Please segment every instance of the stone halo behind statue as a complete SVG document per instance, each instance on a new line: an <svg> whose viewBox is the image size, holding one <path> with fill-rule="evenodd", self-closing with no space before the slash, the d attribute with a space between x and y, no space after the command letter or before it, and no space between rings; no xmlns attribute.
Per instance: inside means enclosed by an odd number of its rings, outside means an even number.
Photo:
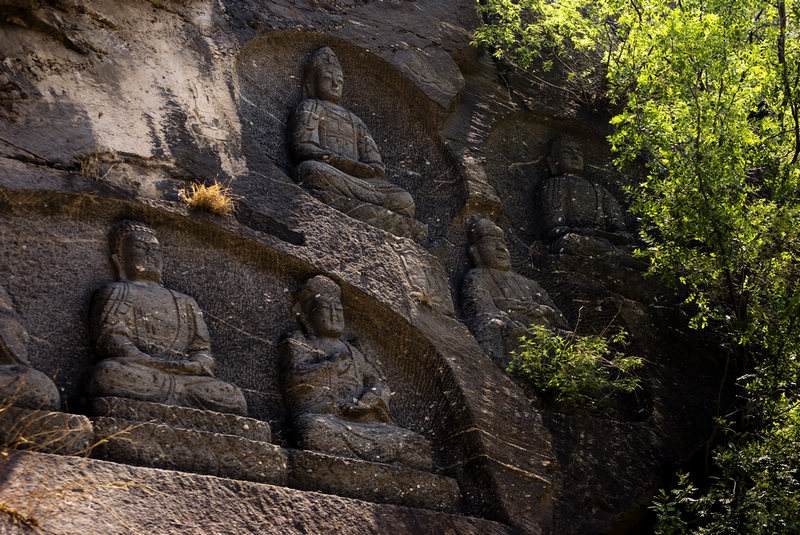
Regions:
<svg viewBox="0 0 800 535"><path fill-rule="evenodd" d="M161 282L163 261L160 244L153 230L144 224L122 220L113 230L111 238L111 258L117 270L118 282L110 283L94 294L91 318L95 349L102 360L94 367L89 385L89 393L95 397L117 397L245 415L247 411L247 404L239 387L214 378L215 359L211 356L210 338L201 310L192 297L164 287Z"/></svg>
<svg viewBox="0 0 800 535"><path fill-rule="evenodd" d="M427 237L427 226L415 220L415 202L410 194L385 178L385 167L376 144L362 120L339 104L344 83L342 68L336 55L330 47L322 47L315 51L304 66L304 97L292 115L289 131L290 148L296 164L296 180L322 201L350 216L397 235L409 237L421 241Z"/></svg>

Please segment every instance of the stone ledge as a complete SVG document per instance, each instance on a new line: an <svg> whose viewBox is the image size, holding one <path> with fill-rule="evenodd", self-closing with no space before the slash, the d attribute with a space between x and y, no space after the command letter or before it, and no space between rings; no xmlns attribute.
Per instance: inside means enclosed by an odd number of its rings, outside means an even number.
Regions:
<svg viewBox="0 0 800 535"><path fill-rule="evenodd" d="M42 532L75 535L101 533L105 535L129 535L133 533L180 533L184 535L206 535L210 533L257 533L263 535L280 535L310 533L321 535L381 535L389 533L413 533L417 535L511 535L512 529L499 523L472 517L392 505L371 503L354 499L268 485L179 472L123 465L99 460L24 452L12 452L8 462L0 464L0 501L26 513L33 507ZM9 517L0 515L0 533L21 533L30 531L12 526Z"/></svg>
<svg viewBox="0 0 800 535"><path fill-rule="evenodd" d="M287 450L289 462L288 486L303 490L312 490L374 502L394 504L450 512L456 512L460 504L460 493L458 485L454 479L439 475L403 467L340 457L303 450Z"/></svg>
<svg viewBox="0 0 800 535"><path fill-rule="evenodd" d="M131 465L175 470L261 483L268 483L369 501L449 512L458 512L461 497L458 483L451 478L402 466L377 463L302 450L283 449L278 446L233 435L173 427L165 424L98 416L93 418L96 447L92 453L93 457Z"/></svg>
<svg viewBox="0 0 800 535"><path fill-rule="evenodd" d="M25 409L11 406L0 409L0 446L67 455L88 455L95 439L92 423L84 416L60 412Z"/></svg>
<svg viewBox="0 0 800 535"><path fill-rule="evenodd" d="M238 436L170 427L165 424L147 423L108 417L94 417L93 421L98 444L93 453L94 457L133 465L177 470L257 482L285 485L287 477L287 455L280 447L264 442L246 439Z"/></svg>
<svg viewBox="0 0 800 535"><path fill-rule="evenodd" d="M91 415L99 417L109 417L140 422L155 422L162 423L174 428L203 431L218 434L234 435L250 440L269 443L271 439L271 430L267 422L232 414L221 413L213 411L112 397L101 397L92 400L91 409Z"/></svg>

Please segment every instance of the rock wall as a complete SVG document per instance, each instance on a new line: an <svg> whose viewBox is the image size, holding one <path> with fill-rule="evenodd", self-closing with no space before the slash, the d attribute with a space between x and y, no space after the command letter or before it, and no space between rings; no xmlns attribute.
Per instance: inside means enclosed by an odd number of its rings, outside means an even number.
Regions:
<svg viewBox="0 0 800 535"><path fill-rule="evenodd" d="M0 278L31 335L31 364L57 381L66 411L83 415L90 405L84 386L96 357L87 325L92 292L115 278L108 252L108 230L123 217L150 224L163 244L165 285L196 298L209 326L220 379L239 385L248 401L250 417L269 422L275 445L293 447L281 381L278 342L297 325L291 298L308 278L323 273L341 285L349 339L383 366L392 396L392 416L398 424L431 440L437 472L456 479L461 493L460 513L506 524L443 517L301 491L269 488L272 504L253 506L239 528L273 532L337 532L353 521L352 533L381 533L389 525L402 532L501 533L510 527L524 533L630 533L644 525L643 509L668 470L691 455L706 433L716 394L714 368L703 356L714 353L680 331L681 320L670 296L641 277L642 267L627 254L630 243L607 254L571 254L547 244L540 222L540 184L548 176L546 154L553 136L568 131L583 140L588 178L619 197L626 178L611 172L601 118L583 116L572 103L512 77L498 76L496 65L469 46L471 30L481 23L472 0L323 1L319 0L153 0L146 2L61 0L47 3L14 0L0 4ZM632 350L648 358L644 391L635 399L622 400L613 416L583 412L562 414L513 381L483 350L465 325L458 290L469 267L467 225L473 215L491 216L506 232L513 270L544 285L573 328L596 333L613 322L633 332ZM302 97L303 63L320 46L332 47L344 70L343 106L364 120L387 166L386 178L411 193L430 235L419 243L387 233L324 204L296 183L286 135L291 113ZM254 497L263 491L242 483L197 476L178 476L157 493L171 495L175 521L191 531L201 520L198 512L180 513L205 486L215 487L205 503L225 518L237 491ZM229 183L239 203L235 216L225 217L187 211L177 192L190 181ZM18 471L6 471L7 489L0 496L11 503L31 491L20 476L62 485L79 461L47 457L45 470L23 455ZM149 483L158 478L153 471L87 460L91 478ZM109 520L103 533L168 529L165 520L128 512ZM68 502L48 504L77 533L92 511L95 492L83 508ZM128 498L118 493L106 504L113 510ZM286 510L299 499L302 514ZM136 504L152 504L144 492Z"/></svg>

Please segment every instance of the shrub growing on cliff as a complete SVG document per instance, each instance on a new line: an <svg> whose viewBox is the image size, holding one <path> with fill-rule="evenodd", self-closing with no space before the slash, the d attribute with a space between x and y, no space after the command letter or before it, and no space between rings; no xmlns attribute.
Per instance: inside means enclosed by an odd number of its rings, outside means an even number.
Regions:
<svg viewBox="0 0 800 535"><path fill-rule="evenodd" d="M729 429L714 456L714 470L696 492L679 485L692 499L671 500L669 492L658 504L659 530L672 534L670 526L697 533L800 533L797 458L800 442L797 413L800 396L800 192L800 0L682 0L675 2L632 0L480 0L488 24L477 32L475 41L491 48L495 54L551 84L543 74L552 64L560 67L565 91L575 91L575 87L603 89L615 109L610 140L621 170L633 163L647 172L639 184L631 188L632 209L641 219L642 256L649 260L651 273L680 289L694 315L691 325L699 330L710 325L726 337L736 368L748 370L737 382L742 396L741 410L724 424ZM729 369L728 361L722 367L723 382Z"/></svg>
<svg viewBox="0 0 800 535"><path fill-rule="evenodd" d="M520 347L512 353L510 363L507 368L508 372L526 381L537 391L560 402L597 404L615 393L631 393L640 387L640 380L633 373L643 365L643 359L633 356L626 356L619 348L627 346L628 334L623 329L609 339L597 335L579 336L574 333L560 334L540 325L533 324L528 333L520 339Z"/></svg>
<svg viewBox="0 0 800 535"><path fill-rule="evenodd" d="M218 215L230 215L235 209L235 202L231 193L230 188L215 181L212 185L207 185L200 183L193 183L179 191L179 197L190 209L204 211Z"/></svg>

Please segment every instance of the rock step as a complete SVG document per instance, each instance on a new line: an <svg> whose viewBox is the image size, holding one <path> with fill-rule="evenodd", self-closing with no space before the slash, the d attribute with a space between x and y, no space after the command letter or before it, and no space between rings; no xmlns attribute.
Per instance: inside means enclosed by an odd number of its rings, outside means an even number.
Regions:
<svg viewBox="0 0 800 535"><path fill-rule="evenodd" d="M281 485L286 485L287 455L280 447L267 442L250 440L239 436L173 427L168 425L105 417L94 417L92 420L98 445L92 452L93 457L134 465L206 474L220 477Z"/></svg>
<svg viewBox="0 0 800 535"><path fill-rule="evenodd" d="M260 483L267 483L380 503L395 504L447 512L458 511L461 496L457 482L451 478L405 467L340 457L302 450L286 449L265 442L255 441L232 435L172 427L168 425L106 417L93 417L97 446L92 453L92 457L138 466L176 470Z"/></svg>
<svg viewBox="0 0 800 535"><path fill-rule="evenodd" d="M289 458L288 486L302 490L311 490L378 503L387 503L447 512L456 512L459 508L461 495L457 482L452 478L400 466L384 464L334 456L311 451L286 449Z"/></svg>
<svg viewBox="0 0 800 535"><path fill-rule="evenodd" d="M70 455L88 455L94 443L94 435L92 423L86 416L54 411L34 410L10 406L0 407L0 447Z"/></svg>
<svg viewBox="0 0 800 535"><path fill-rule="evenodd" d="M108 417L139 422L151 422L162 423L174 428L203 431L212 433L234 435L250 440L269 443L271 439L271 429L267 422L237 415L192 408L161 404L114 397L103 397L93 399L91 405L91 416Z"/></svg>
<svg viewBox="0 0 800 535"><path fill-rule="evenodd" d="M507 526L487 520L423 509L383 504L265 484L113 463L99 460L28 452L11 452L9 462L0 463L0 501L23 510L26 504L39 504L37 520L42 533L125 535L132 533L175 533L195 535L214 533L257 533L261 535L281 535L307 533L318 535L375 535L409 533L420 535L510 535L516 532ZM15 533L21 529L12 525L10 518L0 514L0 533ZM49 490L58 499L47 499Z"/></svg>

